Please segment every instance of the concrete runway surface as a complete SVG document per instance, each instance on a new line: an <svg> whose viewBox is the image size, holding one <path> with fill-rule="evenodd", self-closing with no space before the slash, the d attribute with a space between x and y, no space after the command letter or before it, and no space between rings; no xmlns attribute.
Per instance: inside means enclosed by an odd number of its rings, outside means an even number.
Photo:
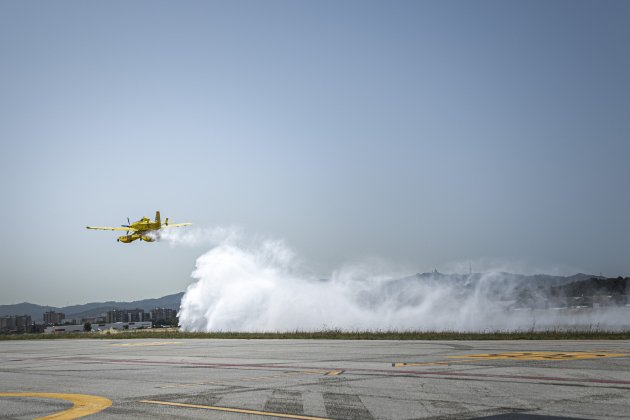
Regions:
<svg viewBox="0 0 630 420"><path fill-rule="evenodd" d="M176 340L95 340L64 340L0 341L0 418L30 419L58 414L58 420L88 415L90 419L119 419L190 418L237 419L279 418L300 419L529 419L581 418L586 419L630 419L630 341L335 341L313 340L216 340L198 339Z"/></svg>

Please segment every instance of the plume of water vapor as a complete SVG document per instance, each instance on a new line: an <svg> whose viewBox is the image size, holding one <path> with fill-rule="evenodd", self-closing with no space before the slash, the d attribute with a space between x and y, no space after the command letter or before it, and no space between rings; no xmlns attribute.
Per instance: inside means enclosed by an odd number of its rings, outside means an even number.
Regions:
<svg viewBox="0 0 630 420"><path fill-rule="evenodd" d="M158 233L151 233L152 239L158 239L169 243L171 247L178 246L197 246L206 245L215 246L224 243L233 243L239 240L242 236L242 230L238 227L231 226L227 227L219 226L218 227L206 228L171 229L167 228L162 230Z"/></svg>
<svg viewBox="0 0 630 420"><path fill-rule="evenodd" d="M327 281L304 273L291 250L282 240L243 240L240 231L231 229L211 229L162 237L175 245L207 243L217 244L197 259L192 277L197 280L188 287L182 299L179 314L181 329L189 331L304 331L337 328L345 330L373 330L462 331L552 329L572 328L627 329L627 309L587 310L513 309L513 301L505 300L504 296L512 296L518 286L506 273L491 272L474 276L445 276L437 273L398 278L373 272L363 264L347 265L333 272Z"/></svg>

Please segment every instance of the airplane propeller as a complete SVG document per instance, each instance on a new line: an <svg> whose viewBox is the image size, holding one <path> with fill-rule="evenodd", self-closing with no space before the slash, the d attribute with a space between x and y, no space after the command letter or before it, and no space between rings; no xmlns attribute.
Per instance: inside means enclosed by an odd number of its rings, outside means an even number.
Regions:
<svg viewBox="0 0 630 420"><path fill-rule="evenodd" d="M121 225L121 227L125 227L130 228L130 221L128 216L127 218L128 224L126 225ZM129 234L129 230L127 230L126 233L127 237Z"/></svg>

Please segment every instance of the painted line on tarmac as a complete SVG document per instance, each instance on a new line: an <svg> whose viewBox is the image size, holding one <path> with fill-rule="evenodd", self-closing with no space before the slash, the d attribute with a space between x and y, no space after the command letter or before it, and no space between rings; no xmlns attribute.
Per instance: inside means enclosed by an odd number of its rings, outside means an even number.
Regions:
<svg viewBox="0 0 630 420"><path fill-rule="evenodd" d="M336 376L340 375L346 371L344 370L332 370L324 374L327 376Z"/></svg>
<svg viewBox="0 0 630 420"><path fill-rule="evenodd" d="M630 380L599 379L558 377L536 376L521 376L493 374L470 373L447 371L415 371L384 369L354 368L345 368L346 373L371 373L391 375L420 375L424 376L469 377L541 380L550 381L559 381L606 384L623 385L630 385ZM257 368L262 369L295 369L322 370L318 367L308 366L294 366L267 364L242 364L212 363L177 361L164 361L141 359L115 359L84 357L71 357L72 362L81 361L120 364L125 364L181 366L194 366L212 368L242 368L253 369ZM63 358L54 358L56 362L64 360ZM329 367L326 371L335 370Z"/></svg>
<svg viewBox="0 0 630 420"><path fill-rule="evenodd" d="M475 359L498 360L523 360L527 361L542 360L552 360L556 361L561 360L589 359L611 357L621 357L626 356L626 354L616 353L600 353L578 352L509 352L505 353L473 354L467 355L447 356L448 358L461 359Z"/></svg>
<svg viewBox="0 0 630 420"><path fill-rule="evenodd" d="M494 360L523 360L527 361L542 360L564 360L587 359L611 357L624 357L628 354L600 352L595 353L587 352L508 352L504 353L498 353L478 354L445 356L450 359L459 359L456 361L450 361L446 362L442 361L434 362L404 362L392 363L392 367L422 366L445 365L450 365L456 363L472 362L479 359Z"/></svg>
<svg viewBox="0 0 630 420"><path fill-rule="evenodd" d="M133 347L154 346L170 345L177 344L182 344L182 342L177 342L174 341L170 342L152 342L130 343L117 343L111 344L111 346L124 347Z"/></svg>
<svg viewBox="0 0 630 420"><path fill-rule="evenodd" d="M208 406L202 405L181 403L150 400L141 400L140 403L154 404L188 408L194 408L218 411L264 416L303 420L331 420L326 418L309 416L289 414L242 409L213 406Z"/></svg>
<svg viewBox="0 0 630 420"><path fill-rule="evenodd" d="M289 371L276 375L272 375L249 377L227 379L220 381L208 381L192 383L180 383L158 386L155 388L174 388L209 385L229 385L235 382L244 381L262 380L282 378L287 376L306 375L324 374L325 375L338 375L344 372L343 370L335 370L331 371L321 370L316 371Z"/></svg>
<svg viewBox="0 0 630 420"><path fill-rule="evenodd" d="M162 389L171 388L192 387L196 386L215 385L225 385L225 382L213 381L205 381L207 382L192 383L170 384L172 385L157 386L156 388Z"/></svg>
<svg viewBox="0 0 630 420"><path fill-rule="evenodd" d="M49 393L26 393L17 392L13 393L0 393L0 397L24 397L65 400L74 404L72 408L37 419L39 420L67 420L74 419L90 415L101 411L112 405L112 401L106 398L98 396L79 394Z"/></svg>

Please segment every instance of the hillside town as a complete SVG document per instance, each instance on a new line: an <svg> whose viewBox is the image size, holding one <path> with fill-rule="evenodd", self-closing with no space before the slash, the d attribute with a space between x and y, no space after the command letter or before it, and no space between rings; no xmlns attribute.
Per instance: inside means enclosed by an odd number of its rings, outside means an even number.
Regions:
<svg viewBox="0 0 630 420"><path fill-rule="evenodd" d="M64 313L51 310L43 313L43 321L33 322L31 315L0 316L0 334L25 333L83 332L114 329L126 329L153 328L178 326L177 311L170 308L157 308L147 311L137 308L135 309L114 309L95 317L67 318Z"/></svg>

